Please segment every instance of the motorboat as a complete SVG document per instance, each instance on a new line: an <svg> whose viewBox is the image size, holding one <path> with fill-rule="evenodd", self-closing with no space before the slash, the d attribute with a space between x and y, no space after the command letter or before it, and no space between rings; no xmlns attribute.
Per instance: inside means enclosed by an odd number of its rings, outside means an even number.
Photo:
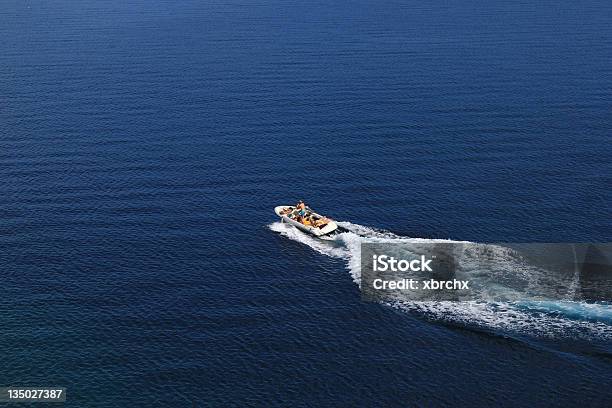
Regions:
<svg viewBox="0 0 612 408"><path fill-rule="evenodd" d="M282 222L292 225L304 232L308 233L317 237L321 237L330 234L338 229L336 222L315 212L308 207L304 207L305 215L301 217L298 210L295 206L287 205L281 205L274 208L275 213L280 217Z"/></svg>

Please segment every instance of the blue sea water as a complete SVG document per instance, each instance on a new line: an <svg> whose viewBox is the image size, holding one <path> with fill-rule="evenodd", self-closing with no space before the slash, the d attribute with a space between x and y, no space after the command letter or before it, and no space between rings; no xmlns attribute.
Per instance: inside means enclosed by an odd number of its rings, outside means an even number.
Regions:
<svg viewBox="0 0 612 408"><path fill-rule="evenodd" d="M0 351L0 385L67 386L67 407L241 406L572 406L609 407L612 403L612 331L610 307L571 302L523 308L486 302L428 309L361 302L353 247L364 237L440 238L476 242L612 242L612 3L603 0L567 1L293 1L3 1L0 13ZM352 231L325 245L277 223L272 208L302 198Z"/></svg>

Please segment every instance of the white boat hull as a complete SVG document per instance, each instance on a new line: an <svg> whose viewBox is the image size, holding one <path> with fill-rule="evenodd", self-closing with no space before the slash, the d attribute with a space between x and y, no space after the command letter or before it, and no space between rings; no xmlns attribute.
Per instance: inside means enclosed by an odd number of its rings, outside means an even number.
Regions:
<svg viewBox="0 0 612 408"><path fill-rule="evenodd" d="M318 237L326 235L336 230L339 226L331 219L325 226L321 227L316 227L303 224L291 218L286 215L280 213L287 208L295 209L294 206L285 205L275 207L274 212L280 217L282 221L293 226L294 226L302 231ZM323 217L321 215L311 211L310 213L316 217L321 218Z"/></svg>

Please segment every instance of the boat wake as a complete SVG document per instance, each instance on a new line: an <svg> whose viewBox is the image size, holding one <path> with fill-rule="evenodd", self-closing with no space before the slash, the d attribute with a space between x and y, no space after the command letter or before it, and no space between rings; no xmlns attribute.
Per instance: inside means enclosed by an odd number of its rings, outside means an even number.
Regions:
<svg viewBox="0 0 612 408"><path fill-rule="evenodd" d="M510 250L504 246L462 242L473 254L472 263L469 257L461 261L462 272L482 288L478 293L476 300L463 302L449 301L413 301L391 300L385 303L394 308L439 322L506 335L524 335L555 339L612 340L612 304L593 303L571 300L540 301L530 300L528 293L518 291L503 284L507 279L521 280L527 288L532 284L537 285L536 280L542 278L541 271L527 265ZM361 285L360 254L361 243L394 242L415 244L424 243L449 243L457 241L410 238L348 222L337 222L344 231L323 241L286 224L275 222L268 227L288 238L305 244L321 254L344 260L354 283ZM493 258L500 267L485 273L477 267L476 257L484 254Z"/></svg>

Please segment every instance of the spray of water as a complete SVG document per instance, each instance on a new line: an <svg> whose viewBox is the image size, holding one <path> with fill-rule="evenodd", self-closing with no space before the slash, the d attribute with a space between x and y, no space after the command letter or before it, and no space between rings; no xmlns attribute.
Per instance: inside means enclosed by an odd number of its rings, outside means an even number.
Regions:
<svg viewBox="0 0 612 408"><path fill-rule="evenodd" d="M462 260L462 273L466 273L482 287L476 300L463 302L445 301L406 301L396 300L388 302L389 306L433 320L473 328L498 332L522 334L541 337L556 338L562 337L612 339L612 304L591 304L575 301L541 301L529 300L525 293L513 292L501 283L508 277L524 281L528 290L530 284L537 285L537 279L541 278L541 270L526 264L509 249L501 246L463 242L474 254L474 259L485 251L488 256L494 257L499 268L486 274L472 266L469 257ZM337 223L347 231L324 240L310 236L287 224L277 222L270 225L270 229L288 238L305 244L321 254L344 260L348 271L356 284L361 284L360 258L360 246L362 242L394 242L415 244L424 243L456 242L457 241L438 240L404 237L391 233L348 222ZM501 294L506 300L498 301Z"/></svg>

